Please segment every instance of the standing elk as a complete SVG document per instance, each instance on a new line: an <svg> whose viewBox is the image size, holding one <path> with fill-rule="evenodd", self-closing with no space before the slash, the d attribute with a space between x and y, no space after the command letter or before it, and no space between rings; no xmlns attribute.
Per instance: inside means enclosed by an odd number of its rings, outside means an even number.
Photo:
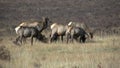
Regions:
<svg viewBox="0 0 120 68"><path fill-rule="evenodd" d="M44 17L43 16L43 21L30 23L26 22L22 22L20 25L15 28L16 34L19 34L17 33L21 26L24 27L34 27L38 29L40 31L41 30L42 32L41 27L42 23L41 25L42 22L44 27L45 25L45 29L48 25L49 19ZM46 24L47 24L47 25L46 26Z"/></svg>
<svg viewBox="0 0 120 68"><path fill-rule="evenodd" d="M62 43L63 41L63 36L65 36L66 32L66 31L68 27L66 24L66 26L61 24L55 23L54 23L50 26L51 30L50 41L51 42L58 39L58 36L62 37L61 38Z"/></svg>
<svg viewBox="0 0 120 68"><path fill-rule="evenodd" d="M19 41L21 45L24 38L25 39L29 37L31 37L31 45L33 45L33 38L35 38L39 40L40 40L44 37L42 37L43 35L41 33L43 30L47 28L49 20L48 18L43 18L43 22L41 23L43 23L41 28L39 25L39 21L37 24L37 22L29 24L28 25L25 23L19 24L21 25L15 28L15 29L18 36L16 39L16 40L17 41L13 42L17 44Z"/></svg>

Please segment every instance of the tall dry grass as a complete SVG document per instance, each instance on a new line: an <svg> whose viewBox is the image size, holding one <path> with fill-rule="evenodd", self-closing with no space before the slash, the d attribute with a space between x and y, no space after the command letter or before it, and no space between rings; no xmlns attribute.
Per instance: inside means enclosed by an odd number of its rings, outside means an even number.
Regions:
<svg viewBox="0 0 120 68"><path fill-rule="evenodd" d="M3 40L0 45L5 45L8 49L10 52L11 56L11 60L9 61L4 61L0 60L0 63L1 67L6 68L119 68L120 66L120 46L120 36L114 36L104 37L94 36L96 37L92 40L87 40L87 42L85 44L81 43L70 43L68 44L59 42L48 44L42 43L37 41L33 46L30 45L29 41L25 44L21 46L17 46L12 43L11 39L7 37L3 39Z"/></svg>

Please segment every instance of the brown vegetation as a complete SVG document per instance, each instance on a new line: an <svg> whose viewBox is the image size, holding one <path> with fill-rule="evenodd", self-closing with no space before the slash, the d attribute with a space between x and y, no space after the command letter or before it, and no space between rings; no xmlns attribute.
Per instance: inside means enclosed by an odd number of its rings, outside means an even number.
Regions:
<svg viewBox="0 0 120 68"><path fill-rule="evenodd" d="M120 0L1 0L0 3L0 68L120 68L120 53L119 55L120 49L120 22L120 9L119 4L120 6ZM67 43L69 44L58 42L49 44L45 44L37 41L35 42L34 46L30 46L29 39L28 40L26 44L20 47L17 46L12 43L12 40L14 40L16 35L14 29L19 24L24 21L30 21L30 22L34 21L38 21L42 20L42 17L48 17L54 22L62 22L62 24L67 24L65 23L70 21L79 22L84 22L89 26L95 29L95 37L91 40L87 40L85 44L77 43ZM43 35L47 34L48 37L49 29L45 31L43 31Z"/></svg>
<svg viewBox="0 0 120 68"><path fill-rule="evenodd" d="M4 60L0 60L0 66L1 64L3 68L37 68L35 67L42 68L76 68L74 67L83 68L115 68L113 67L118 68L120 67L120 53L119 55L120 47L120 37L118 36L114 36L104 37L94 36L96 37L92 40L91 41L87 40L85 44L75 43L74 44L70 43L67 44L65 43L58 42L50 44L46 44L36 41L34 45L35 46L30 46L30 43L28 43L29 41L24 45L20 47L15 45L10 41L8 37L4 38L3 42L1 44L5 45L5 46L10 52L11 58L10 62L4 62ZM6 42L7 40L7 44Z"/></svg>
<svg viewBox="0 0 120 68"><path fill-rule="evenodd" d="M10 61L10 51L5 47L7 46L4 45L0 46L0 60L6 60Z"/></svg>

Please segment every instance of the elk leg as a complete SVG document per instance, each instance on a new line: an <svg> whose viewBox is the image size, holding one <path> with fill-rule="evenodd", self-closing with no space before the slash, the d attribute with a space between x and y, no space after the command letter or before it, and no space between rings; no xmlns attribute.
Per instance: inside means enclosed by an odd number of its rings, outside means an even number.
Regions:
<svg viewBox="0 0 120 68"><path fill-rule="evenodd" d="M85 43L86 40L85 35L83 36L81 36L80 39L81 42Z"/></svg>
<svg viewBox="0 0 120 68"><path fill-rule="evenodd" d="M20 44L24 43L21 41L23 41L23 37L21 35L19 39L20 40Z"/></svg>
<svg viewBox="0 0 120 68"><path fill-rule="evenodd" d="M52 35L51 36L50 42L56 41L57 40L57 36L56 33Z"/></svg>
<svg viewBox="0 0 120 68"><path fill-rule="evenodd" d="M50 38L50 44L52 42L52 38Z"/></svg>
<svg viewBox="0 0 120 68"><path fill-rule="evenodd" d="M63 36L61 36L61 40L63 43Z"/></svg>
<svg viewBox="0 0 120 68"><path fill-rule="evenodd" d="M50 43L52 43L52 39L53 39L52 35L50 35Z"/></svg>
<svg viewBox="0 0 120 68"><path fill-rule="evenodd" d="M33 45L33 35L31 38L31 45Z"/></svg>
<svg viewBox="0 0 120 68"><path fill-rule="evenodd" d="M16 39L16 44L19 40L20 36L19 35Z"/></svg>
<svg viewBox="0 0 120 68"><path fill-rule="evenodd" d="M67 43L68 43L70 38L71 38L70 34L68 34L67 37Z"/></svg>
<svg viewBox="0 0 120 68"><path fill-rule="evenodd" d="M27 38L23 37L23 41L21 42L26 43L26 39Z"/></svg>
<svg viewBox="0 0 120 68"><path fill-rule="evenodd" d="M82 41L82 37L80 37L79 40L80 44Z"/></svg>
<svg viewBox="0 0 120 68"><path fill-rule="evenodd" d="M73 44L73 36L71 36L71 41Z"/></svg>
<svg viewBox="0 0 120 68"><path fill-rule="evenodd" d="M69 40L69 39L68 35L67 38L67 44Z"/></svg>
<svg viewBox="0 0 120 68"><path fill-rule="evenodd" d="M78 38L74 38L76 42L78 42Z"/></svg>
<svg viewBox="0 0 120 68"><path fill-rule="evenodd" d="M18 43L20 36L18 36L15 41L13 41L14 44L19 45Z"/></svg>
<svg viewBox="0 0 120 68"><path fill-rule="evenodd" d="M86 39L84 36L82 42L85 43Z"/></svg>

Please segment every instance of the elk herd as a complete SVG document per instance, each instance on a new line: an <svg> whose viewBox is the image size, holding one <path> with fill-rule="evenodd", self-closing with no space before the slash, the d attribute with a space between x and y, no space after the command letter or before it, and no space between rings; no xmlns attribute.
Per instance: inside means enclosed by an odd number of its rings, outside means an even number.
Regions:
<svg viewBox="0 0 120 68"><path fill-rule="evenodd" d="M93 37L93 32L89 26L84 23L74 22L70 21L72 22L69 22L65 25L57 23L50 22L49 18L45 17L41 18L43 19L42 21L29 23L30 22L23 22L19 24L21 25L18 25L15 29L17 36L16 40L13 42L16 44L21 45L21 44L26 42L27 38L30 38L31 42L31 45L33 45L33 39L34 37L36 41L37 40L44 42L48 42L50 43L55 42L59 40L62 42L63 42L65 38L66 43L73 42L74 40L78 42L85 43L86 41L86 39L92 39ZM48 27L50 27L50 32L48 29L47 31L51 34L49 34L50 37L48 38L47 39L45 35L49 35L48 34L43 35L42 32ZM50 24L52 25L49 25Z"/></svg>

